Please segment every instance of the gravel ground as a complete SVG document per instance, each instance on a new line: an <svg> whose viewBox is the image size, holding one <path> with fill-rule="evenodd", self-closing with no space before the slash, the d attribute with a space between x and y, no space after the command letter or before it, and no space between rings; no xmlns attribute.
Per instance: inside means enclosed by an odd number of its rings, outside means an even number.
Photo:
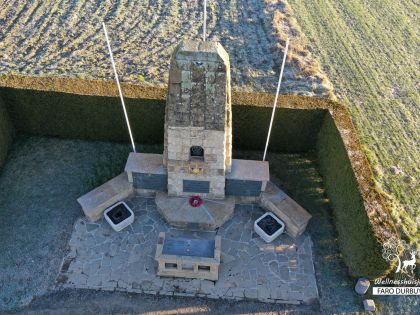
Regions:
<svg viewBox="0 0 420 315"><path fill-rule="evenodd" d="M13 312L13 314L20 314L35 315L42 314L49 315L58 314L62 315L85 314L133 314L156 315L189 314L218 314L222 315L233 314L277 314L310 315L319 313L308 306L278 305L274 305L252 302L234 302L207 300L196 298L154 297L149 295L133 294L118 292L109 292L86 290L67 290L52 293L35 300L29 307Z"/></svg>

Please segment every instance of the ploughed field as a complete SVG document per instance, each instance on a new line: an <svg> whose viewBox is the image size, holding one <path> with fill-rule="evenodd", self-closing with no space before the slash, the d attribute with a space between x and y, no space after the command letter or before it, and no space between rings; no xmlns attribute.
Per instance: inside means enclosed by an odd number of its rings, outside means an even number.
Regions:
<svg viewBox="0 0 420 315"><path fill-rule="evenodd" d="M166 84L168 75L170 55L177 43L186 38L202 38L203 1L195 0L85 1L63 0L25 1L12 0L0 2L0 74L13 73L43 76L47 75L107 79L113 78L101 22L106 21L118 69L123 81L134 83L153 84ZM230 54L232 70L232 82L234 87L247 90L263 90L274 92L285 45L284 38L285 34L295 39L299 35L293 27L287 23L286 8L281 1L231 0L208 1L208 39L219 39ZM320 71L310 52L292 43L292 51L285 73L283 92L310 95L327 95L330 88L325 77Z"/></svg>
<svg viewBox="0 0 420 315"><path fill-rule="evenodd" d="M377 182L392 198L393 208L392 215L402 230L414 242L419 242L420 210L418 199L420 193L419 184L419 122L420 110L418 44L420 39L418 30L420 11L418 1L410 0L390 0L376 1L354 0L289 0L293 13L310 42L311 47L323 66L328 78L332 81L337 96L348 105L374 171Z"/></svg>

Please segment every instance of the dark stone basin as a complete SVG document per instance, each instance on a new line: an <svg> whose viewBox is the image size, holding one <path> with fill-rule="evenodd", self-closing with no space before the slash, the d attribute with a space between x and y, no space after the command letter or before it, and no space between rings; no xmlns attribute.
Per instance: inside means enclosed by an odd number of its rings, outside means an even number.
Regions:
<svg viewBox="0 0 420 315"><path fill-rule="evenodd" d="M170 255L189 256L199 257L214 258L215 240L208 240L194 239L180 238L170 237L166 238L164 242L162 254Z"/></svg>
<svg viewBox="0 0 420 315"><path fill-rule="evenodd" d="M127 207L123 204L116 205L113 209L106 213L106 216L111 220L114 225L116 225L120 223L131 216L132 215Z"/></svg>
<svg viewBox="0 0 420 315"><path fill-rule="evenodd" d="M270 236L274 234L277 231L282 228L283 225L281 224L270 215L266 215L262 220L260 220L257 224L266 234Z"/></svg>

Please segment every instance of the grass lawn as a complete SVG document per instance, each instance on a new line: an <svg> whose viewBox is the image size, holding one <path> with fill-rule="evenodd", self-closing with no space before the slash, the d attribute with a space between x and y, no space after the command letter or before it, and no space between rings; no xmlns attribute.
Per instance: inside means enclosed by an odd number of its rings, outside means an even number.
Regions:
<svg viewBox="0 0 420 315"><path fill-rule="evenodd" d="M413 0L388 0L376 1L354 0L289 0L295 16L309 40L310 46L319 58L323 68L334 85L336 94L348 105L368 157L373 166L376 179L384 191L392 196L394 206L392 214L402 231L413 241L419 241L419 208L418 199L420 188L418 184L420 155L418 143L419 135L419 102L420 98L418 81L419 75L418 51L419 37L418 29L420 12L418 4ZM403 173L395 174L390 169L394 166L400 167Z"/></svg>
<svg viewBox="0 0 420 315"><path fill-rule="evenodd" d="M19 136L14 143L5 166L0 173L0 314L2 309L10 309L30 301L32 297L44 294L53 284L63 257L75 220L83 214L76 200L81 195L123 171L123 167L130 149L128 145L110 143L35 137ZM147 151L153 151L155 147L149 146ZM144 145L139 148L144 151Z"/></svg>

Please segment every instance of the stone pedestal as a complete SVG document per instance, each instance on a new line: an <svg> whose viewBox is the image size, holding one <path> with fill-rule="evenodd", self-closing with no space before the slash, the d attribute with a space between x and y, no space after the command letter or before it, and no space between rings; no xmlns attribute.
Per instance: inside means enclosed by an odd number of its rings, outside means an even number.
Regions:
<svg viewBox="0 0 420 315"><path fill-rule="evenodd" d="M159 235L155 258L158 263L158 270L157 274L161 276L191 278L212 280L214 281L218 280L221 250L221 236L216 236L215 240L206 240L179 238L166 238L166 233L162 232Z"/></svg>
<svg viewBox="0 0 420 315"><path fill-rule="evenodd" d="M155 201L159 212L170 225L182 228L196 230L214 230L221 226L233 216L235 205L235 198L231 196L221 200L203 198L203 204L198 207L192 207L189 202L189 197L177 197L169 196L165 193L159 191L156 195Z"/></svg>
<svg viewBox="0 0 420 315"><path fill-rule="evenodd" d="M360 294L358 295L363 295L366 293L370 286L370 282L368 279L364 278L359 278L356 284L355 289L356 293Z"/></svg>

